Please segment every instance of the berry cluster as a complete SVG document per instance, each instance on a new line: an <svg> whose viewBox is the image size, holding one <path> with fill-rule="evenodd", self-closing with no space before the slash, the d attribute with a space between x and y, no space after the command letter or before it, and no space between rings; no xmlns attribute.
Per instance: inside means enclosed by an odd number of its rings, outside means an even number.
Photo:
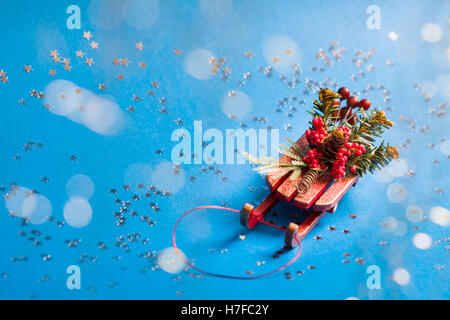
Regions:
<svg viewBox="0 0 450 320"><path fill-rule="evenodd" d="M347 87L342 87L337 91L341 96L341 100L347 100L347 105L339 110L338 118L343 118L352 125L356 123L358 119L355 112L351 110L358 107L366 111L370 108L371 104L370 100L366 99L359 100L357 96L350 96L350 91Z"/></svg>
<svg viewBox="0 0 450 320"><path fill-rule="evenodd" d="M366 150L363 145L356 143L352 143L346 142L344 147L340 148L337 154L337 159L333 163L331 171L332 176L336 179L343 177L345 174L345 167L349 156L353 154L356 156L362 155ZM356 172L356 168L357 167L353 166L349 169L352 173Z"/></svg>
<svg viewBox="0 0 450 320"><path fill-rule="evenodd" d="M308 149L307 155L306 155L301 159L306 163L307 163L309 168L318 168L325 169L327 166L325 163L319 164L319 159L316 157L322 157L323 155L324 154L317 149L318 148L314 148L309 150Z"/></svg>
<svg viewBox="0 0 450 320"><path fill-rule="evenodd" d="M321 144L322 140L327 136L327 133L324 127L324 122L322 118L313 118L312 122L314 129L312 130L306 130L306 132L305 132L308 142L312 145L317 145Z"/></svg>

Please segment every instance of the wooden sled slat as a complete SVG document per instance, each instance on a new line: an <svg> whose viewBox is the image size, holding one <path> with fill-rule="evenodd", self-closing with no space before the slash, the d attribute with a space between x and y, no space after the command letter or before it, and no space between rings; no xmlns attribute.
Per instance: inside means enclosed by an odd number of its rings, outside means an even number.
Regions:
<svg viewBox="0 0 450 320"><path fill-rule="evenodd" d="M273 178L277 176L279 172L271 172L273 173L268 173L266 177L266 182L271 192L278 188L286 179L290 174L291 173L287 173L283 176L278 178ZM306 149L308 145L305 134L299 139L298 139L296 143L302 150L306 150ZM280 158L280 162L288 163L291 162L291 158L285 155L284 155Z"/></svg>
<svg viewBox="0 0 450 320"><path fill-rule="evenodd" d="M348 190L352 186L357 183L358 177L359 176L351 178L343 178L335 181L316 202L314 206L314 210L329 210L334 207Z"/></svg>
<svg viewBox="0 0 450 320"><path fill-rule="evenodd" d="M296 187L301 180L304 174L304 172L295 179L291 179L290 175L278 188L276 194L277 198L289 203L298 192ZM291 175L293 174L292 172Z"/></svg>
<svg viewBox="0 0 450 320"><path fill-rule="evenodd" d="M318 178L311 186L306 193L302 194L297 194L292 202L294 206L304 209L310 208L314 203L324 192L329 185L334 180L329 174L325 174Z"/></svg>

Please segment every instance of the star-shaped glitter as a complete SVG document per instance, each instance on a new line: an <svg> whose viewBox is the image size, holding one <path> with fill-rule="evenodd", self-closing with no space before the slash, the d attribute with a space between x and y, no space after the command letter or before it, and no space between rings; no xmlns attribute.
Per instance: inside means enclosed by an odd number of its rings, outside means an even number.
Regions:
<svg viewBox="0 0 450 320"><path fill-rule="evenodd" d="M87 39L85 40L90 40L90 39L92 36L91 32L89 31L85 32L83 32L83 38Z"/></svg>
<svg viewBox="0 0 450 320"><path fill-rule="evenodd" d="M52 77L56 75L57 74L56 70L54 70L50 69L49 71L49 75L53 76Z"/></svg>
<svg viewBox="0 0 450 320"><path fill-rule="evenodd" d="M31 72L32 70L33 72L31 65L24 65L23 71L25 71L27 73Z"/></svg>
<svg viewBox="0 0 450 320"><path fill-rule="evenodd" d="M59 54L57 50L56 49L54 50L50 50L50 54L49 55L53 58L59 56Z"/></svg>
<svg viewBox="0 0 450 320"><path fill-rule="evenodd" d="M76 50L76 57L79 58L83 59L84 57L84 52L82 50L78 50L77 52Z"/></svg>
<svg viewBox="0 0 450 320"><path fill-rule="evenodd" d="M144 46L142 42L139 42L135 44L136 49L140 50L141 51L143 50Z"/></svg>
<svg viewBox="0 0 450 320"><path fill-rule="evenodd" d="M98 43L94 41L93 41L88 45L93 49L98 49Z"/></svg>
<svg viewBox="0 0 450 320"><path fill-rule="evenodd" d="M179 56L183 53L182 52L181 50L177 48L178 49L173 50L173 53L178 56Z"/></svg>
<svg viewBox="0 0 450 320"><path fill-rule="evenodd" d="M93 63L94 65L93 58L86 58L85 60L85 64L88 64L86 65L91 66Z"/></svg>

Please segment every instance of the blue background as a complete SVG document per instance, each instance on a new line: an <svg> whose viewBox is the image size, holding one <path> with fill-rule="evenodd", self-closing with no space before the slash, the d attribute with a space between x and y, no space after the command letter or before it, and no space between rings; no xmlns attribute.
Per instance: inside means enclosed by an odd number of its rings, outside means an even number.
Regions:
<svg viewBox="0 0 450 320"><path fill-rule="evenodd" d="M450 139L448 117L438 118L428 110L448 101L448 93L436 92L428 103L414 85L429 82L436 84L439 77L449 73L449 1L234 1L231 9L208 14L201 10L199 1L159 1L159 13L151 26L139 30L120 17L122 1L111 2L111 21L118 21L112 30L105 30L105 23L87 1L1 1L0 5L1 19L0 69L6 70L10 82L0 85L2 101L0 123L0 184L8 191L11 182L37 190L52 203L52 217L64 222L63 209L67 200L66 183L74 174L88 175L95 185L94 195L89 200L93 213L92 221L85 228L73 228L67 223L61 227L50 221L40 225L20 226L20 218L9 217L7 208L2 205L0 217L0 298L37 299L328 299L449 299L448 227L428 221L411 222L404 215L410 205L417 205L427 218L432 207L450 208L448 173L450 168L448 158L439 148L442 138ZM400 148L401 156L415 176L403 174L386 183L379 183L376 177L366 175L342 200L336 213L325 217L304 241L300 259L287 269L293 279L286 279L284 272L258 280L244 281L194 277L190 269L173 275L155 267L156 259L139 257L144 252L157 252L171 246L171 231L176 220L184 211L200 205L224 203L239 210L245 202L256 204L268 194L264 181L249 165L213 165L224 171L222 175L200 172L201 165L182 165L183 175L173 178L183 186L170 196L158 196L133 202L129 197L143 190L123 190L125 170L133 163L147 163L154 171L161 162L170 161L172 131L180 127L173 121L181 117L184 128L192 133L194 120L203 120L203 128L234 129L243 121L249 128L278 128L281 138L297 139L308 126L308 110L317 93L304 87L308 78L320 83L328 78L370 99L373 106L390 110L387 114L397 125L385 136L394 145L402 145L409 139L408 149ZM257 274L274 269L289 260L296 252L288 252L275 259L271 256L283 245L283 233L262 225L249 232L240 226L237 214L209 210L195 213L181 223L177 241L184 253L200 267L214 272L243 275L249 270ZM102 135L43 108L43 101L30 96L29 90L43 91L55 79L65 79L96 93L112 96L128 119L126 128L116 135ZM264 44L274 34L286 35L295 42L302 72L295 87L289 89L280 79L276 69L270 79L257 69L272 64L263 55ZM206 80L196 79L185 71L182 59L195 48L206 48L217 58L224 57L231 72L228 81L220 80L220 73ZM242 91L251 99L251 110L242 119L232 120L221 110L222 97L230 90ZM155 219L154 227L128 215L125 226L117 226L113 215L120 207L113 201L118 198L132 201L132 209ZM326 66L314 56L321 47L334 60L328 49L334 39L345 49L342 61ZM67 290L65 269L72 264L81 266L82 290ZM431 44L421 37L421 28L427 23L437 23L444 33L440 41ZM138 231L149 243L129 243L130 253L115 245L116 237ZM68 30L66 8L75 3L81 8L81 30ZM368 30L366 8L373 3L381 8L381 30ZM368 265L379 265L381 272L381 290L369 290L366 285ZM273 210L280 214L273 220L285 226L300 211L281 203ZM403 201L394 203L387 198L390 183L401 183L407 193ZM411 239L419 231L433 238L433 245L425 251L415 247ZM54 49L71 60L72 70L68 72L50 59L49 52ZM356 49L367 53L372 47L376 52L360 69L353 62ZM407 285L400 285L392 279L395 269L407 269L411 279ZM25 153L21 147L30 140L43 142L45 146ZM95 60L90 68L74 55L80 49ZM41 232L42 247L27 239L33 229ZM129 67L113 66L111 60L126 57L131 61ZM158 98L167 98L168 115L160 114ZM295 96L280 113L276 112L277 101ZM77 248L68 248L65 239L83 239ZM236 86L245 71L252 74L243 87ZM385 221L395 221L404 230L382 227ZM80 263L80 256L98 257L96 262ZM401 121L401 115L416 122L417 130L411 130L409 121ZM292 117L286 117L289 104L297 108ZM28 256L28 261L12 262L11 257ZM267 123L253 122L252 117L267 117ZM83 30L94 34L90 41L83 39ZM161 210L155 213L148 205L155 201ZM105 242L109 249L102 251L96 246L98 242ZM92 39L100 44L95 51L88 46ZM387 36L392 31L400 36L395 42ZM103 93L96 88L102 82L109 88ZM41 253L51 254L51 261L42 261ZM128 104L136 107L135 114L125 111ZM137 61L146 61L147 69L138 68ZM32 65L33 71L25 74L23 65ZM137 41L145 45L141 52L134 47ZM43 175L51 179L46 185L39 180ZM133 93L143 98L138 103L132 100ZM23 97L28 103L21 107L17 101ZM119 190L115 196L108 192L113 186ZM27 237L18 237L19 230L27 231ZM55 69L58 74L51 78L48 69ZM12 159L17 152L24 158L19 161ZM182 50L181 57L172 53L175 48ZM253 60L244 55L248 50L254 54ZM159 88L152 88L151 81L159 81ZM79 158L75 162L68 160L72 153ZM119 72L126 77L122 82L116 78ZM324 71L314 71L310 67L324 67ZM375 89L361 93L369 84ZM314 235L321 235L324 240L315 240ZM430 132L419 132L428 125ZM390 94L378 89L381 84ZM151 89L157 98L146 94ZM370 63L374 68L371 72L366 69ZM283 73L291 80L293 73ZM246 234L245 241L237 236ZM289 123L292 130L283 129ZM52 240L42 240L47 234ZM358 76L361 69L366 77ZM194 183L188 177L197 177Z"/></svg>

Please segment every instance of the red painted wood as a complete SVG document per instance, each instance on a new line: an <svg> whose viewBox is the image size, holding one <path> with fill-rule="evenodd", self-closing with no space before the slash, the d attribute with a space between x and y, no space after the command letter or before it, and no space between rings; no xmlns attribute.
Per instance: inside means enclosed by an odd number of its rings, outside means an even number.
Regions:
<svg viewBox="0 0 450 320"><path fill-rule="evenodd" d="M284 181L278 188L276 194L278 198L286 202L290 202L293 198L298 192L296 187L301 180L304 174L305 173L303 173L296 178L297 179L291 180L290 177L285 180Z"/></svg>
<svg viewBox="0 0 450 320"><path fill-rule="evenodd" d="M328 210L335 206L352 185L354 185L358 179L358 177L354 177L352 178L343 178L335 181L326 191L316 202L314 206L314 210Z"/></svg>
<svg viewBox="0 0 450 320"><path fill-rule="evenodd" d="M317 179L305 193L296 195L293 201L293 205L303 209L307 209L311 207L318 198L324 193L326 189L333 180L331 176L327 173Z"/></svg>
<svg viewBox="0 0 450 320"><path fill-rule="evenodd" d="M252 219L262 219L273 207L278 201L278 199L276 196L276 192L271 192L268 197L255 208L254 207L253 212L251 216Z"/></svg>
<svg viewBox="0 0 450 320"><path fill-rule="evenodd" d="M277 179L272 178L278 174L278 172L267 173L266 180L267 186L269 187L270 191L273 191L279 187L286 179L290 174L291 173L288 173L281 177ZM305 134L303 136L298 139L296 143L302 150L306 150L306 149L308 145ZM291 162L291 158L285 155L284 155L280 158L280 162L284 162L287 163Z"/></svg>
<svg viewBox="0 0 450 320"><path fill-rule="evenodd" d="M300 243L326 213L325 211L313 211L308 217L300 226L297 232L297 239L298 239Z"/></svg>

